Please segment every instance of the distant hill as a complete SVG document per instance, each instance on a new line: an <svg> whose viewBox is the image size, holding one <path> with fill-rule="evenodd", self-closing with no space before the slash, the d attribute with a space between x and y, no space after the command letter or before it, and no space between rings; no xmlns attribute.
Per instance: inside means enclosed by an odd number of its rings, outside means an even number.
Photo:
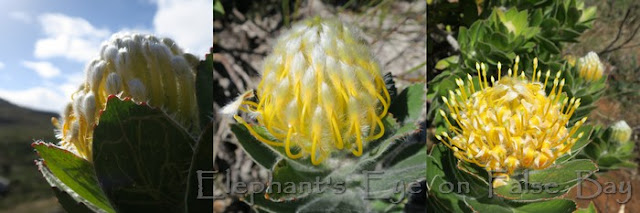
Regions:
<svg viewBox="0 0 640 213"><path fill-rule="evenodd" d="M37 200L48 199L54 196L49 186L39 172L33 162L37 157L30 144L37 140L43 140L49 142L56 142L53 129L51 122L51 117L58 117L57 113L39 111L21 107L13 104L5 100L0 99L0 176L9 179L11 183L8 194L4 197L0 197L0 213L4 210L11 209L20 204ZM57 208L57 206L52 206L52 208Z"/></svg>
<svg viewBox="0 0 640 213"><path fill-rule="evenodd" d="M57 117L58 115L57 113L40 111L35 110L21 107L13 104L5 100L0 99L0 126L6 124L14 124L18 123L25 124L35 124L42 123L42 118L46 118Z"/></svg>

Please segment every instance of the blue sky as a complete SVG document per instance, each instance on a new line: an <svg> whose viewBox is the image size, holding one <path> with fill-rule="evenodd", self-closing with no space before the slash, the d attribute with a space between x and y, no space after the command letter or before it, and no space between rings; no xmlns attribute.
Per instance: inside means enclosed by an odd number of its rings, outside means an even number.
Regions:
<svg viewBox="0 0 640 213"><path fill-rule="evenodd" d="M99 1L67 0L46 1L26 0L16 1L0 0L0 97L18 105L40 110L59 112L69 99L70 95L84 80L84 69L89 60L97 54L101 43L109 38L113 33L125 31L155 34L159 36L172 38L185 50L202 58L212 43L212 0L121 0Z"/></svg>

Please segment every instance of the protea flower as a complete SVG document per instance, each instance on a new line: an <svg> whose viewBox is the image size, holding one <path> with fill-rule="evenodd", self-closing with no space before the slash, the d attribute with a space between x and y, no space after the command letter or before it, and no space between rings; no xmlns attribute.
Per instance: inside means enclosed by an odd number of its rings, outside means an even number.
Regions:
<svg viewBox="0 0 640 213"><path fill-rule="evenodd" d="M234 116L238 122L244 124L255 138L269 145L285 147L287 157L294 159L309 155L314 165L318 165L335 150L349 150L356 156L362 155L364 143L381 137L384 132L382 118L386 115L390 102L390 97L383 80L379 66L370 53L363 39L355 28L346 25L337 20L323 20L318 17L304 21L281 35L272 52L265 60L261 80L254 93L250 91L241 96L233 103L224 108L223 113L234 114L237 108L244 106L256 120L258 125L264 128L274 137L273 141L256 133L254 125L250 125L239 116Z"/></svg>
<svg viewBox="0 0 640 213"><path fill-rule="evenodd" d="M596 81L602 78L604 70L604 66L601 62L598 56L595 52L590 52L583 57L579 59L578 65L579 71L579 76L584 79L588 81Z"/></svg>
<svg viewBox="0 0 640 213"><path fill-rule="evenodd" d="M442 98L449 110L449 114L442 110L438 111L445 119L453 135L444 132L436 137L452 150L458 159L475 164L506 179L517 170L526 169L540 170L549 167L560 156L571 151L573 145L583 134L575 135L579 127L585 122L586 117L579 121L571 128L567 127L570 118L580 104L580 99L569 98L562 95L562 90L565 83L564 79L560 79L560 71L556 74L553 80L553 87L550 92L546 94L545 89L551 75L549 70L541 80L542 72L537 70L537 57L533 63L533 77L527 78L523 72L518 70L519 57L516 57L514 69L508 69L508 75L500 77L502 64L498 63L498 79L492 78L489 82L486 64L476 64L479 85L475 85L471 75L467 76L467 81L460 79L455 80L459 88L449 92L449 97ZM492 186L500 186L506 183L504 179L496 179ZM475 86L481 88L476 91Z"/></svg>
<svg viewBox="0 0 640 213"><path fill-rule="evenodd" d="M105 108L108 96L116 95L122 98L131 98L137 102L145 102L151 106L162 108L179 122L183 123L186 128L192 128L198 122L187 122L197 119L197 107L195 93L195 73L193 69L194 63L198 60L192 55L186 54L169 38L157 38L151 35L129 34L114 34L109 41L103 43L99 56L90 62L86 68L86 80L71 97L71 101L67 106L62 115L60 121L53 117L52 122L58 129L57 137L61 140L59 144L63 147L90 161L92 157L92 138L94 126L98 123L100 111Z"/></svg>

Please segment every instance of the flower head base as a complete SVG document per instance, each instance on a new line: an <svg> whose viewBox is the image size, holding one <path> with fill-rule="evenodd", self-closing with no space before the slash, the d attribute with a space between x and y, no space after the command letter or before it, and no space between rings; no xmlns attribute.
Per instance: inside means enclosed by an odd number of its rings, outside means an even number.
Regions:
<svg viewBox="0 0 640 213"><path fill-rule="evenodd" d="M590 52L582 58L580 58L578 62L579 74L580 77L589 81L596 81L601 79L603 75L604 70L604 66L601 62L598 56L595 52Z"/></svg>
<svg viewBox="0 0 640 213"><path fill-rule="evenodd" d="M171 39L165 38L160 39L150 35L128 34L114 34L111 39L103 44L99 56L89 63L86 69L86 80L72 96L70 102L61 116L61 120L52 119L53 124L58 128L59 133L57 137L61 140L60 145L65 148L88 160L92 160L92 138L94 126L98 123L99 112L104 109L109 95L117 95L121 97L129 97L138 102L146 102L153 107L161 107L187 128L191 128L199 122L187 122L198 119L195 92L195 73L193 69L194 63L198 61L193 55L185 54Z"/></svg>
<svg viewBox="0 0 640 213"><path fill-rule="evenodd" d="M613 141L623 144L629 142L632 134L632 130L630 126L623 120L621 120L612 125L612 135L611 137Z"/></svg>
<svg viewBox="0 0 640 213"><path fill-rule="evenodd" d="M378 65L368 50L367 46L356 30L336 20L323 20L319 18L313 18L296 25L289 31L281 35L273 50L272 54L265 59L262 79L255 91L256 100L245 100L254 94L246 93L230 106L240 107L241 102L253 114L259 125L264 127L277 140L268 140L258 134L240 116L235 116L236 120L244 124L257 139L272 146L283 146L288 157L294 159L309 155L314 165L318 165L334 150L348 149L356 156L362 155L364 142L379 138L385 133L381 118L386 115L390 102L390 97L384 82Z"/></svg>
<svg viewBox="0 0 640 213"><path fill-rule="evenodd" d="M550 71L546 72L542 81L542 72L537 71L537 59L534 59L534 69L532 78L528 79L522 71L518 77L518 65L519 59L517 56L513 72L510 68L507 76L500 77L502 64L498 63L498 81L492 77L489 85L486 64L477 64L476 68L478 72L480 90L476 91L472 78L469 74L466 82L457 78L456 83L460 88L450 92L449 98L443 96L443 101L451 112L449 116L441 109L440 113L456 136L451 136L446 133L435 136L454 151L454 155L459 159L476 164L496 174L508 177L518 169L543 169L553 164L558 157L571 151L573 144L581 137L582 133L575 136L576 131L586 121L586 117L575 124L572 129L567 128L568 121L580 104L580 99L562 97L563 79L559 79L560 73L556 74L551 92L547 95L545 89L550 77ZM502 185L504 181L495 181L494 187Z"/></svg>

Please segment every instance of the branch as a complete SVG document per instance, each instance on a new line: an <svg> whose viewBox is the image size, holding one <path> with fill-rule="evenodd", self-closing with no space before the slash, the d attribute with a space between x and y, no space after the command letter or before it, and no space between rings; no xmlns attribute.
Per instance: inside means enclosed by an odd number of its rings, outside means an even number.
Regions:
<svg viewBox="0 0 640 213"><path fill-rule="evenodd" d="M640 24L637 24L639 25L634 29L632 34L631 34L627 40L626 40L620 45L615 48L609 49L611 50L602 51L602 53L601 54L615 51L621 49L632 47L638 45L624 46L629 43L630 43L637 34L640 29Z"/></svg>
<svg viewBox="0 0 640 213"><path fill-rule="evenodd" d="M603 53L609 52L609 50L618 40L621 37L624 24L628 18L631 11L630 7L626 12L624 17L618 28L618 31L615 38L614 39L606 48L598 53L600 55L605 54Z"/></svg>

